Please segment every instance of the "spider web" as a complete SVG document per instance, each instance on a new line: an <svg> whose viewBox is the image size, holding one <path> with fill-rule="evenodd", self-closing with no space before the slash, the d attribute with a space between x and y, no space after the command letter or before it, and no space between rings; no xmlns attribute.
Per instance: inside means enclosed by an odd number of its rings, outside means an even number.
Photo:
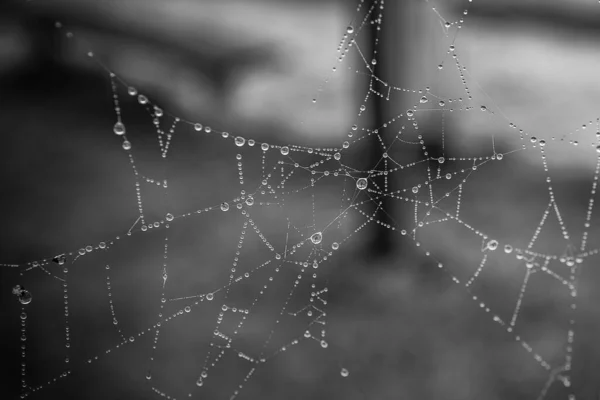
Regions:
<svg viewBox="0 0 600 400"><path fill-rule="evenodd" d="M443 290L468 301L460 309L444 308L447 331L479 321L480 329L518 364L526 365L517 375L534 381L527 396L543 400L553 393L574 400L577 394L571 381L579 280L582 268L592 263L599 250L592 243L593 207L600 167L599 122L591 120L570 134L541 140L512 123L470 75L460 56L460 32L468 27L469 1L460 20L449 21L428 1L429 12L439 19L446 48L441 56L437 79L453 79L461 85L452 96L433 92L430 87L408 88L377 76L377 36L368 51L359 41L372 26L381 26L387 18L383 0L358 2L354 16L340 40L334 67L313 101L316 108L329 80L359 77L368 85L362 102L348 128L348 137L336 147L268 143L170 114L141 89L132 87L89 49L87 60L105 71L115 117L111 126L104 126L106 142L122 153L114 172L128 176L127 188L130 204L122 205L129 218L120 222L117 235L72 250L56 248L49 256L23 263L2 265L13 275L3 285L15 298L6 304L8 318L19 323L19 354L9 366L20 371L21 398L46 398L55 392L75 396L74 389L90 385L99 397L164 397L168 399L290 397L309 382L328 381L329 398L385 398L388 394L367 395L364 381L379 382L361 356L360 342L348 344L351 326L339 323L344 318L352 320L356 299L330 310L330 304L355 270L345 268L368 228L376 224L392 232L397 241L410 243L429 264L418 266L453 282ZM578 152L593 161L583 216L570 209L552 167L552 151L577 147L577 141L566 136L587 135L586 126L597 131L594 145ZM472 157L452 148L443 118L463 118L480 112L489 124L518 137L521 144L501 150L493 135ZM538 195L517 222L507 223L501 217L512 213L495 193L507 191L517 181L522 156L538 165L527 182ZM373 130L365 114L376 98L391 99L407 96L414 105ZM441 316L425 299L431 289L416 289L402 298L417 312ZM363 156L372 140L381 144L380 158L365 168ZM433 135L419 129L419 121L433 114L442 118ZM219 151L199 160L197 149L214 146ZM382 207L384 198L401 211L402 219ZM410 397L411 389L394 387L396 398ZM393 280L380 290L401 291L401 283ZM415 337L388 337L384 342L405 341L419 343ZM58 21L55 26L70 40L76 36ZM452 352L446 373L461 360ZM372 322L371 330L392 330ZM545 321L529 324L545 312ZM285 380L283 369L298 380ZM437 144L442 155L430 156ZM454 257L457 248L466 258ZM135 122L141 114L148 123ZM130 373L123 377L120 366Z"/></svg>

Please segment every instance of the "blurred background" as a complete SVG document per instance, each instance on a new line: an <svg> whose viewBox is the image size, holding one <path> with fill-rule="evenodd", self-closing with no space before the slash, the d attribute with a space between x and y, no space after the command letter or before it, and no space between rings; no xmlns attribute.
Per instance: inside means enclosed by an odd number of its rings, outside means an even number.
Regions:
<svg viewBox="0 0 600 400"><path fill-rule="evenodd" d="M26 378L31 398L138 399L155 397L228 399L242 382L239 399L529 399L600 398L597 371L600 366L597 255L588 256L574 269L554 259L547 273L532 273L524 293L516 325L519 341L492 319L494 314L509 322L528 273L524 261L502 251L504 244L526 249L549 203L548 175L571 241L564 240L556 214L550 213L532 250L545 254L572 255L579 253L597 163L596 138L600 85L592 78L600 65L600 51L595 44L600 8L594 1L387 1L383 7L370 1L159 0L77 1L4 2L0 7L0 73L3 225L0 238L3 389L9 399L21 394L21 313L26 310ZM415 229L415 208L408 196L367 198L323 236L324 255L336 241L342 245L291 293L302 266L288 264L277 273L272 264L226 295L217 292L214 302L204 302L155 331L138 336L165 315L176 313L195 299L160 301L205 293L227 284L232 265L244 273L273 258L243 214L237 212L186 214L214 206L260 184L263 162L279 179L277 147L268 151L264 160L259 145L239 148L221 137L221 131L277 146L295 144L304 148L341 149L343 165L366 177L370 170L382 171L382 145L402 134L389 151L389 169L425 159L418 135L423 137L430 157L446 157L444 166L432 161L383 176L370 176L370 185L408 191L439 173L453 176L436 187L436 198L451 190L467 178L460 192L460 216L473 230L453 221L426 224L414 237L398 231ZM285 201L267 196L256 200L280 204L247 209L262 233L277 250L303 240L349 205L348 182L330 176L311 187L308 169L287 179ZM176 216L168 232L167 280L164 276L165 229L142 232L130 159L112 128L116 119L109 73L85 54L92 50L94 58L116 74L121 111L137 168L143 176L141 190L147 222L163 220L167 211ZM228 350L199 388L196 383L208 356L215 357L224 341L212 334L215 328L232 337L240 316L227 312L217 326L221 305L249 309L265 284L271 285L268 294L258 302L231 346L246 354L277 353L245 381L251 365ZM159 156L153 117L127 91L124 81L164 110L163 129L176 125L167 158ZM49 257L89 246L95 249L68 267L69 329L66 333L61 272ZM286 314L306 308L311 292L324 289L326 317ZM19 283L32 292L33 302L22 307L10 290ZM586 249L598 248L598 219L593 216ZM10 265L27 263L45 259L48 266L21 273ZM500 242L495 253L483 249L477 230ZM306 166L322 158L305 152L292 152L294 161ZM532 136L546 141L547 174ZM573 272L578 277L576 309L567 281ZM282 347L303 335L308 325L312 337L280 352ZM245 186L239 184L237 154L242 154ZM476 171L463 173L475 164L472 157L489 157ZM213 133L197 132L186 121L212 127ZM355 34L359 50L345 48L346 38ZM115 344L134 335L136 341L115 350ZM72 375L50 384L68 365ZM296 255L310 261L315 257L304 247ZM541 367L536 356L552 365L551 372ZM102 242L114 242L108 251L97 250ZM417 108L415 119L404 116L408 108ZM340 166L332 163L320 167L332 171ZM571 370L561 370L571 354ZM168 193L155 183L168 181ZM65 349L65 334L71 337L71 348ZM489 159L495 153L504 153L503 160ZM478 275L466 291L463 283ZM428 199L424 190L413 198Z"/></svg>

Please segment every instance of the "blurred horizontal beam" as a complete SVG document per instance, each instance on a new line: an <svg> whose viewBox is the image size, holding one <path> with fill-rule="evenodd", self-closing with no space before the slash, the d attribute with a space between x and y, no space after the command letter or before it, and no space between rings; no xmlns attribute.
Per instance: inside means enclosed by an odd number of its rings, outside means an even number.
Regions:
<svg viewBox="0 0 600 400"><path fill-rule="evenodd" d="M543 2L535 4L524 2L515 2L504 1L482 4L474 4L469 10L469 17L472 18L495 20L504 24L508 24L516 22L524 22L545 25L553 29L570 30L586 33L594 34L600 32L600 6L596 4L592 7L581 5L561 3L557 4Z"/></svg>

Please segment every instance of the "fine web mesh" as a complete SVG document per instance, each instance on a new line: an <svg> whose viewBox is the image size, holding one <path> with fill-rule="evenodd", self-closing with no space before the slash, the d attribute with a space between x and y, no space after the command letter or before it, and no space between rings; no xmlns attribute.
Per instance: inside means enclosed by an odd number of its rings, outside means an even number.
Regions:
<svg viewBox="0 0 600 400"><path fill-rule="evenodd" d="M21 349L9 368L20 369L20 398L50 398L57 393L76 398L75 388L88 387L85 397L120 398L292 398L308 385L326 390L313 398L411 398L409 390L395 387L393 394L371 391L367 382L401 379L402 367L388 366L392 376L370 375L375 362L352 334L361 321L368 321L368 330L385 332L380 338L392 352L399 351L392 342L421 343L415 335L394 336L388 322L376 320L378 306L361 315L356 301L336 297L357 270L349 267L354 249L365 247L366 231L376 224L428 261L412 261L440 281L452 281L441 290L456 301L452 307L429 303L430 284L416 280L409 289L399 279L372 290L405 292L397 299L386 293L381 304L404 302L423 320L434 320L441 325L415 324L424 330L449 329L479 330L492 339L478 360L481 364L492 352L503 353L515 372L505 383L519 386L519 376L533 381L527 398L577 398L572 375L581 270L597 264L597 219L592 215L600 167L599 122L595 116L571 133L556 132L545 139L516 125L480 87L461 60L461 35L469 28L469 1L457 20L447 20L432 1L424 2L428 12L441 22L436 38L444 43L432 87L441 80L453 81L452 93L436 93L429 87L410 88L378 77L378 26L393 22L382 0L359 1L332 57L333 65L303 119L310 119L330 81L356 79L364 84L359 106L347 124L348 137L331 147L269 142L172 114L156 103L143 87L133 87L89 48L86 61L105 74L108 96L95 93L113 107L113 122L101 128L107 153L119 151L112 169L125 183L100 188L93 196L104 196L106 190L123 191L125 220L110 221L112 236L93 242L81 236L81 249L53 247L47 256L14 265L6 254L4 289L13 293L4 316L20 323L20 334L8 337ZM584 206L574 210L558 165L553 169L553 158L567 148L591 166L579 174L585 179ZM481 145L467 149L452 148L444 118L467 119L477 112L493 130L481 134ZM414 104L375 128L366 116L377 100L389 101L402 96ZM459 357L447 364L428 367L420 361L399 358L395 363L448 372L465 361ZM491 384L500 373L491 369L492 378L471 370L471 379ZM441 123L432 130L420 129L420 122L435 114ZM459 345L446 343L441 351L450 359L462 351ZM412 325L414 316L400 312L393 317L401 324ZM59 21L55 28L72 41L79 38ZM374 141L380 144L378 158L365 166ZM537 195L509 198L503 194L529 191ZM434 354L440 336L425 345ZM518 143L497 139L498 134L517 138ZM427 386L424 382L403 382L404 387ZM216 149L200 158L195 155L203 148ZM462 386L470 378L459 377L455 383ZM482 394L499 390L483 385ZM402 270L411 260L392 265ZM368 290L355 296L365 302ZM476 398L471 390L460 398Z"/></svg>

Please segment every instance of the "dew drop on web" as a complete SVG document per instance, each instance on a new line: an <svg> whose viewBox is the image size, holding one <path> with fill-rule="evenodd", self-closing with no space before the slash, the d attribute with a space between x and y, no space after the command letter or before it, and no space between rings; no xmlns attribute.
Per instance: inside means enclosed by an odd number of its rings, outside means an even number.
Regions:
<svg viewBox="0 0 600 400"><path fill-rule="evenodd" d="M246 139L240 136L239 136L235 138L235 145L239 147L242 147L245 143L246 145Z"/></svg>
<svg viewBox="0 0 600 400"><path fill-rule="evenodd" d="M126 131L126 129L123 123L119 121L117 122L116 122L113 128L114 133L117 135L124 135Z"/></svg>
<svg viewBox="0 0 600 400"><path fill-rule="evenodd" d="M23 289L18 295L19 300L21 304L27 305L27 304L31 303L32 299L32 297L31 293L27 290Z"/></svg>
<svg viewBox="0 0 600 400"><path fill-rule="evenodd" d="M356 185L359 190L363 190L367 188L368 182L366 178L359 178L356 183Z"/></svg>
<svg viewBox="0 0 600 400"><path fill-rule="evenodd" d="M321 243L322 239L322 234L321 232L317 232L313 234L310 239L313 244L317 244Z"/></svg>

